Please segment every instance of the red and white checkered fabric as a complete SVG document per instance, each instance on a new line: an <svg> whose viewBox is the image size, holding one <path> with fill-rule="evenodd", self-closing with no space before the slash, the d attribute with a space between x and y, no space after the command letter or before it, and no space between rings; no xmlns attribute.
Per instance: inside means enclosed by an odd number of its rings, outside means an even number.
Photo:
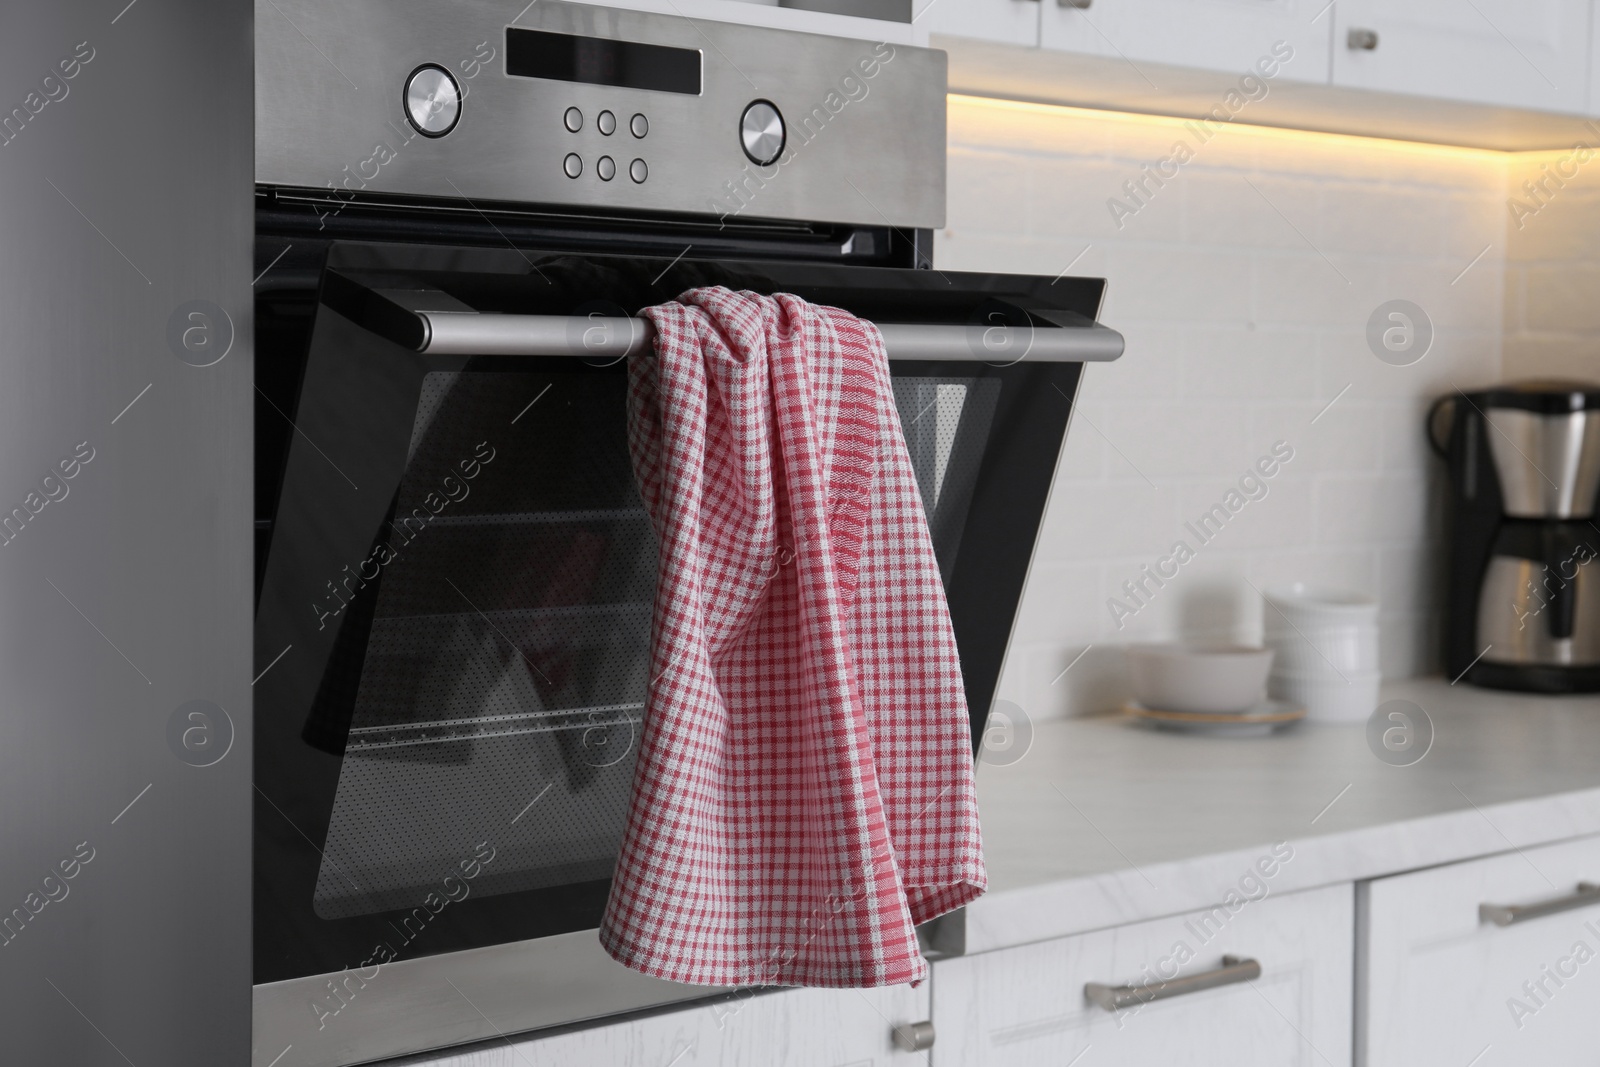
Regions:
<svg viewBox="0 0 1600 1067"><path fill-rule="evenodd" d="M630 364L629 434L633 466L660 543L650 684L630 811L599 939L613 958L648 975L693 984L867 987L921 981L927 974L913 927L972 900L985 890L967 713L954 635L919 493L895 407L882 339L874 325L790 295L773 297L712 287L644 312L657 328L656 355Z"/></svg>

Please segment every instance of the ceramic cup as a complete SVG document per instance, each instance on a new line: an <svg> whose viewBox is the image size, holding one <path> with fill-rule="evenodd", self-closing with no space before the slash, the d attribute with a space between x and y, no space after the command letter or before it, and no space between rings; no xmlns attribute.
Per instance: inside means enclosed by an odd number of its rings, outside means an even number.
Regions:
<svg viewBox="0 0 1600 1067"><path fill-rule="evenodd" d="M1338 722L1365 721L1376 707L1380 680L1379 659L1378 601L1363 594L1299 583L1267 592L1264 619L1265 645L1277 652L1268 685L1270 696L1306 706L1311 721Z"/></svg>

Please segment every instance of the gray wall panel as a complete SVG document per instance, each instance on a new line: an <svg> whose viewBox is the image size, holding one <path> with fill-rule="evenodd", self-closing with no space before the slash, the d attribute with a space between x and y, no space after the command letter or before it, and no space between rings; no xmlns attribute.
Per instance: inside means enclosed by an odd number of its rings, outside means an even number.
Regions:
<svg viewBox="0 0 1600 1067"><path fill-rule="evenodd" d="M63 5L37 1L7 7L0 32L0 118L12 115L0 142L0 517L23 508L10 540L0 533L0 920L0 1026L0 1060L17 1063L176 1065L248 1063L250 1032L251 329L252 13L248 0L115 0ZM209 301L232 319L232 349L212 367L180 359L168 344L169 317L187 301ZM224 707L234 730L231 750L205 752L202 732L173 748L167 728L176 708L197 699ZM68 480L41 481L76 450L94 456ZM64 880L57 865L93 848L93 858ZM76 51L89 58L66 80L56 66Z"/></svg>

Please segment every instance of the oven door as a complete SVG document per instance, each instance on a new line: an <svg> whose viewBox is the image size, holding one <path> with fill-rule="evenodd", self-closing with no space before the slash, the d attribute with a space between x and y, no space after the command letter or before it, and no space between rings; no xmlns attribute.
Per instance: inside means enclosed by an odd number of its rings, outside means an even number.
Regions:
<svg viewBox="0 0 1600 1067"><path fill-rule="evenodd" d="M1085 358L1116 358L1122 339L1094 323L1102 282L853 267L651 260L402 246L336 245L329 254L268 538L256 627L255 983L258 1062L293 1043L297 1064L347 1064L705 995L707 991L641 977L606 958L595 937L623 827L644 706L657 547L630 470L625 423L625 354L648 346L635 311L702 283L801 294L880 322L891 350L894 391L947 591L977 738L994 692Z"/></svg>

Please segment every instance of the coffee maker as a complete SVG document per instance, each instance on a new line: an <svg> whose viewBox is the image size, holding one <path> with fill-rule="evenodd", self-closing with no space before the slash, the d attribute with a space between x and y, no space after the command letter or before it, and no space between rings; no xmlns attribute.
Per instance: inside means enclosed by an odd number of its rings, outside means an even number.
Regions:
<svg viewBox="0 0 1600 1067"><path fill-rule="evenodd" d="M1559 381L1528 381L1442 397L1431 407L1426 424L1430 442L1447 464L1451 481L1446 524L1447 562L1443 627L1444 663L1447 677L1482 686L1543 693L1600 692L1600 523L1595 514L1600 481L1600 384Z"/></svg>

